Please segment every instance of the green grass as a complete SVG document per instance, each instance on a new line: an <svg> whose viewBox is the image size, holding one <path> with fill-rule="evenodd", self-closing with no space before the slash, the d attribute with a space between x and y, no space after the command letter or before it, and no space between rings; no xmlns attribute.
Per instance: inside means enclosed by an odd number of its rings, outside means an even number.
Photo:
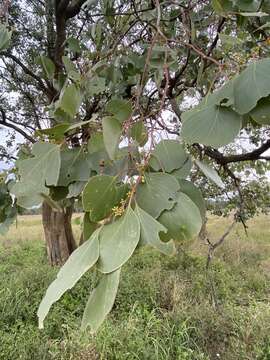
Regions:
<svg viewBox="0 0 270 360"><path fill-rule="evenodd" d="M77 359L88 360L102 359L107 360L206 360L214 359L231 360L270 360L270 292L269 288L270 260L270 237L269 218L262 216L251 221L249 225L249 234L247 238L239 224L224 244L217 250L209 271L205 270L207 247L199 240L187 247L180 248L178 256L171 258L162 256L149 249L138 250L122 271L121 282L115 305L112 312L96 336L79 331L80 321L87 298L96 281L96 273L92 272L88 274L54 306L45 322L45 327L43 331L38 330L36 313L40 301L47 287L54 278L58 269L48 267L39 217L25 216L19 220L17 228L14 226L6 236L0 239L0 359L7 360ZM210 236L214 241L221 235L228 224L230 220L212 218L209 225ZM75 232L79 237L79 227L75 224Z"/></svg>

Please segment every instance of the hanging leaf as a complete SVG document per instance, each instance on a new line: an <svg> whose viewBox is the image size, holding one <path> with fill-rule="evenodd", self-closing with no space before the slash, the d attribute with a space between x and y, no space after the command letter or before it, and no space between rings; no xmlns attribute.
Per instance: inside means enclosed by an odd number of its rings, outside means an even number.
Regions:
<svg viewBox="0 0 270 360"><path fill-rule="evenodd" d="M237 113L230 109L212 104L203 104L183 114L182 138L190 144L195 143L199 143L215 147L220 147L232 142L239 132L242 124L242 118Z"/></svg>
<svg viewBox="0 0 270 360"><path fill-rule="evenodd" d="M111 310L113 306L116 296L119 284L120 275L121 269L119 269L109 274L103 274L101 279L97 287L95 288L90 296L85 308L82 321L81 328L83 330L87 329L89 325L92 333L95 333L103 322Z"/></svg>
<svg viewBox="0 0 270 360"><path fill-rule="evenodd" d="M38 61L42 67L42 68L47 79L51 80L54 78L55 70L55 66L52 60L49 58L45 56L39 56L38 59Z"/></svg>
<svg viewBox="0 0 270 360"><path fill-rule="evenodd" d="M60 108L72 118L76 115L80 107L82 100L82 96L79 89L73 84L71 84L64 88L63 92L60 97L59 101L58 102L56 106Z"/></svg>
<svg viewBox="0 0 270 360"><path fill-rule="evenodd" d="M105 117L102 119L103 135L105 147L107 151L110 158L110 159L114 160L116 151L118 147L119 142L122 129L121 130L121 126L116 118L110 117Z"/></svg>
<svg viewBox="0 0 270 360"><path fill-rule="evenodd" d="M184 241L192 239L199 234L202 224L202 220L199 209L191 199L185 194L181 192L178 192L175 206L170 210L165 210L158 219L159 222L165 226L168 230L167 234L163 233L161 235L161 239L168 240L173 239L177 241Z"/></svg>
<svg viewBox="0 0 270 360"><path fill-rule="evenodd" d="M91 154L96 152L103 151L105 148L103 137L103 133L101 132L95 132L91 137L88 142L88 152Z"/></svg>
<svg viewBox="0 0 270 360"><path fill-rule="evenodd" d="M39 324L39 328L43 328L43 324L44 320L48 313L52 305L68 290L72 288L83 275L87 271L97 262L99 255L99 242L98 238L101 227L92 234L89 240L82 245L71 254L67 261L64 265L60 270L58 274L56 279L52 282L47 291L39 306L38 312Z"/></svg>
<svg viewBox="0 0 270 360"><path fill-rule="evenodd" d="M148 244L152 246L159 251L165 254L170 256L174 255L176 251L174 243L172 240L168 242L164 242L160 240L159 233L162 232L166 233L167 229L137 205L136 204L135 212L139 218L141 231L140 234L141 238L140 239L141 243Z"/></svg>
<svg viewBox="0 0 270 360"><path fill-rule="evenodd" d="M110 100L106 107L106 112L110 113L111 114L121 123L122 123L127 120L128 120L132 113L132 107L131 102L120 99L112 99L114 100Z"/></svg>
<svg viewBox="0 0 270 360"><path fill-rule="evenodd" d="M171 209L174 205L177 191L181 188L177 181L174 177L168 174L160 173L149 173L144 175L145 183L139 184L136 194L136 200L139 206L153 217L157 218L164 209Z"/></svg>
<svg viewBox="0 0 270 360"><path fill-rule="evenodd" d="M80 43L78 39L73 37L69 37L66 41L67 44L69 49L73 52L78 53L82 52L81 51L81 47Z"/></svg>
<svg viewBox="0 0 270 360"><path fill-rule="evenodd" d="M170 173L170 174L174 176L178 179L183 179L187 178L191 170L193 164L190 156L188 156L186 160L182 166L178 169L177 169Z"/></svg>
<svg viewBox="0 0 270 360"><path fill-rule="evenodd" d="M234 105L235 110L240 114L246 114L255 108L256 104L260 99L269 95L270 93L270 59L268 58L257 61L251 64L235 79L234 84L234 96L235 100Z"/></svg>
<svg viewBox="0 0 270 360"><path fill-rule="evenodd" d="M148 164L156 171L161 170L168 172L181 168L187 160L187 155L182 144L176 140L161 140L156 146L153 152L152 151L152 156Z"/></svg>
<svg viewBox="0 0 270 360"><path fill-rule="evenodd" d="M91 221L97 222L105 218L110 214L113 207L119 204L120 200L124 197L127 190L127 186L116 186L116 182L117 178L112 176L104 175L99 175L91 178L85 187L83 192L82 197L83 206L85 211L89 212Z"/></svg>
<svg viewBox="0 0 270 360"><path fill-rule="evenodd" d="M198 160L195 160L195 162L204 175L214 182L215 184L221 188L224 188L225 186L223 182L216 171L211 167L205 163L202 162Z"/></svg>
<svg viewBox="0 0 270 360"><path fill-rule="evenodd" d="M28 208L39 205L43 200L41 194L49 195L49 190L47 186L57 186L59 176L61 160L60 159L60 150L59 146L53 144L38 142L33 145L32 153L34 157L32 158L17 161L17 165L19 169L20 180L13 185L10 192L16 196L18 204L23 207Z"/></svg>
<svg viewBox="0 0 270 360"><path fill-rule="evenodd" d="M256 106L249 114L252 118L255 121L259 124L264 125L269 125L270 123L270 97L260 99Z"/></svg>
<svg viewBox="0 0 270 360"><path fill-rule="evenodd" d="M98 224L90 221L89 213L85 212L87 213L84 213L83 222L83 237L84 241L85 241L90 238L96 229Z"/></svg>
<svg viewBox="0 0 270 360"><path fill-rule="evenodd" d="M68 189L68 193L66 195L67 198L75 198L79 196L82 192L86 184L86 181L77 181L70 184L69 183Z"/></svg>
<svg viewBox="0 0 270 360"><path fill-rule="evenodd" d="M9 32L7 28L4 24L0 24L0 50L4 50L8 48L10 43L12 33L10 30Z"/></svg>
<svg viewBox="0 0 270 360"><path fill-rule="evenodd" d="M146 143L148 139L148 135L147 130L143 122L144 121L139 121L132 125L130 132L130 136L141 146L144 146Z"/></svg>
<svg viewBox="0 0 270 360"><path fill-rule="evenodd" d="M139 241L140 237L140 226L139 219L130 206L129 206L125 213L122 217L110 224L104 226L100 234L100 257L98 263L98 267L101 272L105 273L109 273L114 271L122 266L130 257L133 253Z"/></svg>
<svg viewBox="0 0 270 360"><path fill-rule="evenodd" d="M188 196L195 204L199 209L200 210L201 218L203 219L205 218L206 210L205 202L201 192L192 182L183 179L179 179L180 189L180 191Z"/></svg>
<svg viewBox="0 0 270 360"><path fill-rule="evenodd" d="M67 186L71 183L77 181L85 182L89 180L90 175L91 171L89 163L87 159L87 154L84 152L82 147L78 148L71 149L67 148L61 151L61 167L59 177L58 186Z"/></svg>

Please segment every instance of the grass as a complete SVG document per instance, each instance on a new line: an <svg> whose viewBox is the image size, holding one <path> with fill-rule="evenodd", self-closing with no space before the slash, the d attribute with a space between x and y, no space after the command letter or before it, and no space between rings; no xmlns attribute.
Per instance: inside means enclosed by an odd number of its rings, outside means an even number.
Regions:
<svg viewBox="0 0 270 360"><path fill-rule="evenodd" d="M179 249L178 255L173 258L162 256L149 249L138 250L122 271L121 282L114 309L96 336L79 331L80 321L87 298L96 281L96 274L92 272L83 277L75 287L65 295L53 308L45 322L45 327L43 331L38 330L36 312L40 301L48 285L55 277L57 270L49 267L47 263L40 220L39 216L25 216L20 218L17 227L13 227L5 237L0 238L0 359L7 360L69 360L73 359L92 360L212 360L216 359L229 360L270 360L270 296L269 285L270 263L269 218L261 216L250 221L248 238L239 224L222 246L218 248L209 271L205 270L207 247L199 241ZM229 224L229 220L212 218L209 224L209 233L213 241L219 237ZM74 222L75 234L79 237L79 226Z"/></svg>

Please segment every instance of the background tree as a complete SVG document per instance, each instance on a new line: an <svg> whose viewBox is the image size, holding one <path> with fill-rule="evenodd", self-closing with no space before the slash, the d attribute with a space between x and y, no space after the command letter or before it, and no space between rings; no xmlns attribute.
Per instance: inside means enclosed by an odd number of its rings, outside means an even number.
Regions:
<svg viewBox="0 0 270 360"><path fill-rule="evenodd" d="M43 221L49 257L52 264L64 262L75 247L71 226L72 207L75 200L81 202L84 209L83 235L86 242L70 258L51 287L41 305L39 313L41 325L51 305L95 263L103 276L85 311L83 327L90 323L94 331L111 308L117 289L121 267L139 244L148 243L166 254L173 254L174 246L170 239L185 241L197 235L205 221L205 205L200 191L195 185L200 185L207 199L215 197L227 205L221 213L236 208L235 219L245 223L246 218L254 214L254 204L266 204L261 200L269 189L266 176L269 157L264 153L270 148L269 133L269 47L269 4L265 1L183 1L179 4L172 1L63 1L38 1L14 2L10 5L8 20L13 32L10 47L2 49L0 53L3 64L0 75L3 92L1 105L2 125L18 132L27 140L28 147L19 152L16 171L17 181L8 187L20 206L30 208L43 202ZM259 176L261 196L254 196L254 180ZM220 188L205 185L204 174ZM104 295L107 290L110 295L111 303ZM97 311L96 303L105 305Z"/></svg>

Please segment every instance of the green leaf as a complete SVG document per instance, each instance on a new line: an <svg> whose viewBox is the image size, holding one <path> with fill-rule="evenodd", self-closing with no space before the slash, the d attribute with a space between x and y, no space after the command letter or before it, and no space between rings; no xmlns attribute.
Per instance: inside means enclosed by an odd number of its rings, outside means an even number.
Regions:
<svg viewBox="0 0 270 360"><path fill-rule="evenodd" d="M215 11L219 14L223 14L227 12L229 12L233 10L233 5L231 1L229 0L212 0L212 6Z"/></svg>
<svg viewBox="0 0 270 360"><path fill-rule="evenodd" d="M103 137L103 134L100 132L95 132L91 137L88 142L88 152L91 154L96 152L103 151L105 148Z"/></svg>
<svg viewBox="0 0 270 360"><path fill-rule="evenodd" d="M185 194L181 192L178 192L176 205L169 211L165 210L158 219L159 222L165 226L168 230L167 234L162 233L161 236L162 239L167 240L173 239L177 241L187 240L192 239L199 234L202 224L202 220L199 209L191 199Z"/></svg>
<svg viewBox="0 0 270 360"><path fill-rule="evenodd" d="M140 223L140 230L141 228L140 237L141 235L140 241L144 244L148 244L152 246L159 251L165 254L170 256L174 255L176 251L175 246L173 241L165 242L161 241L159 235L160 231L166 233L167 229L146 212L138 206L136 205L135 211L139 219Z"/></svg>
<svg viewBox="0 0 270 360"><path fill-rule="evenodd" d="M141 146L144 146L146 143L148 139L147 129L144 124L143 121L139 121L132 125L130 132L130 136Z"/></svg>
<svg viewBox="0 0 270 360"><path fill-rule="evenodd" d="M160 173L149 173L144 175L145 183L139 184L136 194L136 200L139 206L144 210L149 213L152 217L157 218L164 209L171 209L174 205L177 191L181 188L177 181L174 177L168 174Z"/></svg>
<svg viewBox="0 0 270 360"><path fill-rule="evenodd" d="M211 180L218 186L223 189L225 186L218 174L214 169L207 164L200 161L199 160L195 160L195 162L196 164L206 177L207 177Z"/></svg>
<svg viewBox="0 0 270 360"><path fill-rule="evenodd" d="M58 186L67 186L71 183L77 181L87 182L89 179L91 171L87 156L84 151L83 147L75 148L71 149L67 148L61 151L61 167L59 177Z"/></svg>
<svg viewBox="0 0 270 360"><path fill-rule="evenodd" d="M51 307L67 290L72 288L83 275L87 271L97 262L99 255L99 239L98 241L99 233L101 228L98 228L92 235L89 240L82 245L71 254L67 261L64 265L60 270L58 274L56 279L52 282L47 291L39 306L38 312L39 324L39 328L43 328L43 324L44 320L48 313Z"/></svg>
<svg viewBox="0 0 270 360"><path fill-rule="evenodd" d="M102 230L100 234L100 257L98 263L98 267L101 272L105 273L109 273L119 268L130 258L134 251L139 241L140 237L140 226L139 219L130 206L129 206L124 215L113 223L103 226Z"/></svg>
<svg viewBox="0 0 270 360"><path fill-rule="evenodd" d="M148 164L156 171L161 170L168 172L181 168L187 160L187 155L182 144L176 140L161 140L156 146L153 152L152 151L152 156Z"/></svg>
<svg viewBox="0 0 270 360"><path fill-rule="evenodd" d="M11 31L8 31L7 27L5 25L1 24L0 25L0 50L4 50L8 48L9 47L12 33Z"/></svg>
<svg viewBox="0 0 270 360"><path fill-rule="evenodd" d="M270 93L270 58L260 60L251 64L235 79L234 84L234 95L235 99L234 106L235 110L240 114L245 114L251 111L255 107L257 103L260 99L269 95Z"/></svg>
<svg viewBox="0 0 270 360"><path fill-rule="evenodd" d="M44 72L47 78L47 79L52 80L54 78L55 70L55 66L52 60L49 58L45 56L40 56L39 59L40 62Z"/></svg>
<svg viewBox="0 0 270 360"><path fill-rule="evenodd" d="M84 241L85 241L90 238L96 229L98 225L97 223L91 222L89 215L90 214L86 212L85 214L84 212L83 223L83 237Z"/></svg>
<svg viewBox="0 0 270 360"><path fill-rule="evenodd" d="M68 47L71 51L77 53L75 52L79 53L81 52L81 48L80 43L78 39L73 37L69 37L66 41L66 42L68 45Z"/></svg>
<svg viewBox="0 0 270 360"><path fill-rule="evenodd" d="M236 0L235 2L238 8L243 11L248 11L252 12L254 11L256 12L260 7L262 1L260 0Z"/></svg>
<svg viewBox="0 0 270 360"><path fill-rule="evenodd" d="M122 129L121 130L121 126L116 118L110 117L105 117L102 119L103 135L105 147L107 151L110 158L110 159L114 160L116 151L118 147L119 142Z"/></svg>
<svg viewBox="0 0 270 360"><path fill-rule="evenodd" d="M106 111L111 114L121 123L122 123L127 120L128 120L132 113L132 107L131 102L120 99L114 99L109 101L106 107Z"/></svg>
<svg viewBox="0 0 270 360"><path fill-rule="evenodd" d="M57 107L59 107L65 112L72 118L76 115L80 107L82 101L82 97L79 89L73 84L71 84L64 88L64 90L61 95L59 101L57 105Z"/></svg>
<svg viewBox="0 0 270 360"><path fill-rule="evenodd" d="M196 107L196 108L184 113L183 117L182 136L184 140L191 144L194 143L199 143L215 147L220 147L232 142L239 132L242 124L242 118L237 113L230 109L212 104L204 104Z"/></svg>
<svg viewBox="0 0 270 360"><path fill-rule="evenodd" d="M200 210L201 218L203 219L205 218L206 210L205 202L201 192L192 182L183 179L179 179L180 189L180 191L188 196L196 205L199 209Z"/></svg>
<svg viewBox="0 0 270 360"><path fill-rule="evenodd" d="M191 170L193 164L190 156L188 156L186 160L182 166L178 169L177 169L170 173L170 174L174 176L178 179L185 179L189 174Z"/></svg>
<svg viewBox="0 0 270 360"><path fill-rule="evenodd" d="M262 17L269 16L269 14L264 12L241 12L240 15L246 17Z"/></svg>
<svg viewBox="0 0 270 360"><path fill-rule="evenodd" d="M39 205L42 201L41 193L49 196L49 189L45 186L57 186L59 176L61 160L60 159L60 150L59 146L53 144L38 142L33 145L32 153L35 157L17 161L17 165L19 169L20 180L13 185L11 191L15 196L19 205L26 208L30 208Z"/></svg>
<svg viewBox="0 0 270 360"><path fill-rule="evenodd" d="M256 106L249 114L252 118L255 121L259 124L264 125L270 125L270 97L260 99Z"/></svg>
<svg viewBox="0 0 270 360"><path fill-rule="evenodd" d="M75 198L79 196L82 192L86 184L86 181L76 181L70 184L69 184L68 188L68 192L66 196L68 198Z"/></svg>
<svg viewBox="0 0 270 360"><path fill-rule="evenodd" d="M84 210L89 212L91 220L95 222L99 221L105 218L110 214L113 207L117 205L120 201L123 193L123 189L121 186L119 187L116 186L116 177L105 175L98 175L91 178L85 187L82 195L82 199Z"/></svg>
<svg viewBox="0 0 270 360"><path fill-rule="evenodd" d="M116 296L119 284L121 268L109 274L103 274L103 275L97 287L95 288L90 296L85 308L82 321L81 328L83 331L90 325L91 332L95 333L103 322L111 310L113 306Z"/></svg>

